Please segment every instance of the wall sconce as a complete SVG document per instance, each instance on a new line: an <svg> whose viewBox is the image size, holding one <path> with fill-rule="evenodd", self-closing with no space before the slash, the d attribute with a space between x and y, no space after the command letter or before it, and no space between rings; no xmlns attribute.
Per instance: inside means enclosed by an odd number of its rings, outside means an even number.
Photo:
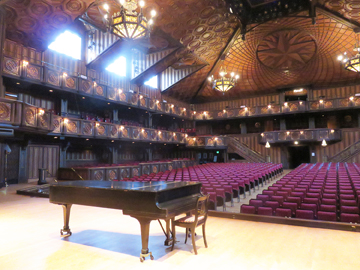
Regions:
<svg viewBox="0 0 360 270"><path fill-rule="evenodd" d="M188 134L185 134L185 138L189 137L188 136Z"/></svg>
<svg viewBox="0 0 360 270"><path fill-rule="evenodd" d="M354 96L350 96L349 99L351 101L355 100L354 99Z"/></svg>
<svg viewBox="0 0 360 270"><path fill-rule="evenodd" d="M174 108L174 104L170 104L172 105L169 107Z"/></svg>
<svg viewBox="0 0 360 270"><path fill-rule="evenodd" d="M43 115L45 112L43 109L39 109L39 115Z"/></svg>
<svg viewBox="0 0 360 270"><path fill-rule="evenodd" d="M195 141L196 139L194 136L193 140Z"/></svg>
<svg viewBox="0 0 360 270"><path fill-rule="evenodd" d="M302 131L300 131L301 136L304 132Z"/></svg>
<svg viewBox="0 0 360 270"><path fill-rule="evenodd" d="M66 72L63 72L63 76L65 79L68 75Z"/></svg>
<svg viewBox="0 0 360 270"><path fill-rule="evenodd" d="M173 134L174 138L176 135L175 131Z"/></svg>
<svg viewBox="0 0 360 270"><path fill-rule="evenodd" d="M98 123L96 123L95 126L97 127L101 124Z"/></svg>
<svg viewBox="0 0 360 270"><path fill-rule="evenodd" d="M183 108L183 111L186 111L186 108Z"/></svg>
<svg viewBox="0 0 360 270"><path fill-rule="evenodd" d="M216 141L219 139L216 137L213 139Z"/></svg>
<svg viewBox="0 0 360 270"><path fill-rule="evenodd" d="M64 120L65 125L66 124L70 121L66 118Z"/></svg>
<svg viewBox="0 0 360 270"><path fill-rule="evenodd" d="M321 99L319 101L320 104L323 104L324 101Z"/></svg>
<svg viewBox="0 0 360 270"><path fill-rule="evenodd" d="M321 146L326 147L327 145L326 140L325 142L325 138L324 140L323 138Z"/></svg>
<svg viewBox="0 0 360 270"><path fill-rule="evenodd" d="M139 98L142 99L143 97L143 95L140 95Z"/></svg>
<svg viewBox="0 0 360 270"><path fill-rule="evenodd" d="M303 102L301 101L299 103L301 106Z"/></svg>
<svg viewBox="0 0 360 270"><path fill-rule="evenodd" d="M288 107L288 103L286 101L284 104L285 107Z"/></svg>
<svg viewBox="0 0 360 270"><path fill-rule="evenodd" d="M291 132L287 131L287 135L290 135L290 133Z"/></svg>
<svg viewBox="0 0 360 270"><path fill-rule="evenodd" d="M159 136L161 133L161 131L158 131Z"/></svg>
<svg viewBox="0 0 360 270"><path fill-rule="evenodd" d="M333 128L330 132L330 133L334 133L335 131Z"/></svg>
<svg viewBox="0 0 360 270"><path fill-rule="evenodd" d="M120 126L120 130L123 130L124 128L124 126Z"/></svg>
<svg viewBox="0 0 360 270"><path fill-rule="evenodd" d="M120 94L124 91L121 89L119 89L118 92Z"/></svg>
<svg viewBox="0 0 360 270"><path fill-rule="evenodd" d="M224 108L223 113L226 113L226 110Z"/></svg>
<svg viewBox="0 0 360 270"><path fill-rule="evenodd" d="M268 141L267 141L265 145L265 148L270 148L271 147Z"/></svg>
<svg viewBox="0 0 360 270"><path fill-rule="evenodd" d="M141 129L142 134L144 131L144 129Z"/></svg>
<svg viewBox="0 0 360 270"><path fill-rule="evenodd" d="M206 110L205 112L204 110L203 115L206 116L207 114Z"/></svg>
<svg viewBox="0 0 360 270"><path fill-rule="evenodd" d="M261 133L262 138L264 135L264 133Z"/></svg>
<svg viewBox="0 0 360 270"><path fill-rule="evenodd" d="M243 108L245 109L243 110L248 111L248 108L246 107Z"/></svg>
<svg viewBox="0 0 360 270"><path fill-rule="evenodd" d="M294 144L297 145L300 143L298 141L294 141Z"/></svg>
<svg viewBox="0 0 360 270"><path fill-rule="evenodd" d="M29 62L25 60L22 61L22 66L24 67L28 66Z"/></svg>
<svg viewBox="0 0 360 270"><path fill-rule="evenodd" d="M271 105L269 103L268 108L269 109L271 109Z"/></svg>
<svg viewBox="0 0 360 270"><path fill-rule="evenodd" d="M156 100L156 104L159 104L159 100Z"/></svg>

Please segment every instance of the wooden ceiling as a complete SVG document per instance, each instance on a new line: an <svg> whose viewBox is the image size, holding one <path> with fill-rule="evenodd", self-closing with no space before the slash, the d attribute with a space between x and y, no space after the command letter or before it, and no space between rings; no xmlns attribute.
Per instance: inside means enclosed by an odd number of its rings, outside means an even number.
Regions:
<svg viewBox="0 0 360 270"><path fill-rule="evenodd" d="M209 64L194 74L182 80L167 90L164 94L188 102L205 102L246 97L273 93L280 89L299 86L326 87L355 83L360 79L357 73L345 71L337 59L337 55L346 51L353 55L352 49L355 43L356 36L353 30L360 26L360 1L343 1L311 0L316 6L316 24L313 24L308 11L302 11L291 17L278 18L261 23L247 25L245 39L240 33L245 34L243 18L237 18L229 12L229 1L215 0L146 0L145 15L155 8L158 15L154 25L179 42L186 48L189 58L184 60L184 65L198 61ZM1 5L5 9L7 26L6 31L7 38L37 49L45 49L57 33L68 27L81 25L76 18L80 18L102 27L101 10L91 5L94 0L4 0ZM216 77L221 65L226 67L228 72L233 71L240 75L237 85L225 95L212 89L207 77L212 74ZM246 0L250 8L266 8L268 4L274 6L278 1L256 0ZM114 0L109 0L111 7ZM175 68L182 68L178 64ZM240 2L245 0L235 0Z"/></svg>

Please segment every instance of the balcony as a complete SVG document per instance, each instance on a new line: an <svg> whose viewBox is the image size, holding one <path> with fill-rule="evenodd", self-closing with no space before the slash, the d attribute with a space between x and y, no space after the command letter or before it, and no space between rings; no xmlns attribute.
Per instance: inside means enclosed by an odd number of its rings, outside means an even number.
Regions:
<svg viewBox="0 0 360 270"><path fill-rule="evenodd" d="M305 129L303 130L276 131L274 131L261 133L259 141L260 144L266 144L267 141L271 144L283 144L290 143L294 144L307 143L321 143L324 139L327 143L327 144L336 142L341 141L342 137L341 130L331 129Z"/></svg>
<svg viewBox="0 0 360 270"><path fill-rule="evenodd" d="M73 76L62 71L52 69L46 66L33 64L26 61L5 56L3 59L3 63L2 68L4 76L21 79L22 80L47 86L55 89L75 93L84 96L89 96L100 99L111 101L128 106L139 108L153 112L159 112L183 118L190 118L190 110L186 108L163 102L154 98L149 98L141 94L128 92L114 87L108 84L101 83L82 76Z"/></svg>
<svg viewBox="0 0 360 270"><path fill-rule="evenodd" d="M188 136L187 138L186 136L186 145L187 147L204 148L211 149L226 148L227 146L227 142L225 137L219 136L202 136L192 137Z"/></svg>

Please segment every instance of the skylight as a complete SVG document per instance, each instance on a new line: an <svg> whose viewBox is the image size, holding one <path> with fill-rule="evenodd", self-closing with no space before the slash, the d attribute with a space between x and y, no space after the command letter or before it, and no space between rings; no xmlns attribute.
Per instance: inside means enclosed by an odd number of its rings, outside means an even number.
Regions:
<svg viewBox="0 0 360 270"><path fill-rule="evenodd" d="M69 56L79 60L81 59L81 38L77 35L69 31L65 31L65 32L59 35L48 47L50 49L55 51Z"/></svg>
<svg viewBox="0 0 360 270"><path fill-rule="evenodd" d="M123 56L121 56L117 59L111 64L106 68L107 71L112 72L120 76L126 76L126 58Z"/></svg>
<svg viewBox="0 0 360 270"><path fill-rule="evenodd" d="M144 83L144 84L149 86L153 88L158 88L158 83L157 76L158 75L154 76L150 79Z"/></svg>

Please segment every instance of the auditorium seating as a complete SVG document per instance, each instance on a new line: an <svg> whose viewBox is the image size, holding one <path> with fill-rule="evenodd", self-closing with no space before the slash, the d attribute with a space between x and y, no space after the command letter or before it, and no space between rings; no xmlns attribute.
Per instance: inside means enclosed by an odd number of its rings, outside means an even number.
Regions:
<svg viewBox="0 0 360 270"><path fill-rule="evenodd" d="M260 214L257 209L264 206L273 208L273 216L326 221L356 223L360 222L359 196L360 194L360 164L352 163L318 163L314 164L303 164L266 189L262 193L257 195L256 200L250 200L249 205L255 206L255 214ZM242 205L240 212L247 209L246 205Z"/></svg>
<svg viewBox="0 0 360 270"><path fill-rule="evenodd" d="M229 202L232 207L234 198L240 201L240 193L245 197L247 192L251 195L251 188L253 190L266 180L270 180L277 175L282 172L282 164L262 163L206 163L208 164L198 165L186 168L180 168L154 174L145 175L140 177L135 177L125 180L130 181L196 181L202 183L202 193L210 195L210 201L212 205L211 209L216 209L217 206L222 206L224 211L226 211L226 203ZM259 206L256 204L255 211L257 212ZM214 194L216 194L216 201L214 198ZM264 201L260 200L261 204Z"/></svg>

